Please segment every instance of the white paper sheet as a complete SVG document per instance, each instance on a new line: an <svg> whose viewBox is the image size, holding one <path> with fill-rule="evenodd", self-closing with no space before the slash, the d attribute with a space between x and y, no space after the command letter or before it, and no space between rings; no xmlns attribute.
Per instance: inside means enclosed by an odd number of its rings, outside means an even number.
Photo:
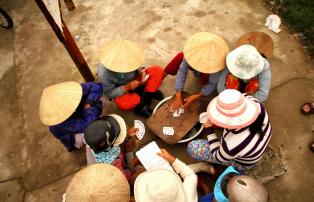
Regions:
<svg viewBox="0 0 314 202"><path fill-rule="evenodd" d="M162 168L167 169L173 171L172 167L170 165L166 160L156 154L160 152L160 148L158 146L155 141L153 141L147 145L138 151L137 150L136 155L147 171L148 170L152 170Z"/></svg>

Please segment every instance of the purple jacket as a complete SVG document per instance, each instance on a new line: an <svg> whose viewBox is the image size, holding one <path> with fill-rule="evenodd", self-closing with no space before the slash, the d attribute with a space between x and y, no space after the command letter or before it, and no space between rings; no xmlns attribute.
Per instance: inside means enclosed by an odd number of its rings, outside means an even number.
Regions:
<svg viewBox="0 0 314 202"><path fill-rule="evenodd" d="M102 104L100 100L98 100L102 97L103 88L101 83L90 82L81 84L83 91L83 95L80 103L75 113L70 116L67 120L57 125L49 126L49 129L54 136L60 140L69 151L73 151L75 148L74 143L75 145L74 135L78 133L84 133L86 128L92 121L96 119L101 115L102 109ZM92 107L89 109L83 109L85 103L89 103Z"/></svg>

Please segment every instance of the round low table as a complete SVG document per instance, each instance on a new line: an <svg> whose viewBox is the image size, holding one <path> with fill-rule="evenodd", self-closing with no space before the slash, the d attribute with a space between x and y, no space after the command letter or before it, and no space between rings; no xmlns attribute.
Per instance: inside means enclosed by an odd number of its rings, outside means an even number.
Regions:
<svg viewBox="0 0 314 202"><path fill-rule="evenodd" d="M185 143L190 141L195 138L201 133L203 129L203 125L201 123L200 126L196 128L196 132L192 134L188 135L187 133L183 138L185 137L187 138L179 140L175 143ZM157 111L163 104L172 99L173 96L168 96L170 97L167 97L160 101L156 106L153 111L153 113L154 115ZM197 124L193 127L195 127L199 124ZM193 128L192 129L193 131Z"/></svg>

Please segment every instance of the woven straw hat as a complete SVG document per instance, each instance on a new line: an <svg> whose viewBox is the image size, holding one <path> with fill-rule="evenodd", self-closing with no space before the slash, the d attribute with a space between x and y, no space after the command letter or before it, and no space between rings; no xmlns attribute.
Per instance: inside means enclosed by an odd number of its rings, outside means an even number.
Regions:
<svg viewBox="0 0 314 202"><path fill-rule="evenodd" d="M171 171L164 169L157 170L147 171L139 175L136 179L134 186L134 194L136 202L185 202L186 198L184 190L183 185L179 176L175 173Z"/></svg>
<svg viewBox="0 0 314 202"><path fill-rule="evenodd" d="M229 53L229 48L227 44L224 39L217 35L212 33L204 32L200 32L191 36L186 43L184 47L183 54L184 52L184 57L189 65L194 69L200 72L205 73L213 73L217 72L221 70L225 67L225 61L228 51Z"/></svg>
<svg viewBox="0 0 314 202"><path fill-rule="evenodd" d="M127 127L125 122L123 118L120 116L116 114L110 114L112 115L108 115L110 116L114 118L115 118L115 119L118 123L120 127L120 133L116 140L115 141L114 145L117 146L118 146L122 143L123 143L127 135Z"/></svg>
<svg viewBox="0 0 314 202"><path fill-rule="evenodd" d="M94 164L81 170L73 176L69 184L66 191L66 202L100 202L104 201L109 202L129 202L130 198L130 190L129 185L125 177L119 169L111 165L107 164Z"/></svg>
<svg viewBox="0 0 314 202"><path fill-rule="evenodd" d="M230 129L239 129L248 126L254 122L257 118L259 114L260 110L258 104L254 101L249 98L243 96L244 95L238 91L233 89L226 89L213 99L208 106L207 111L210 121L215 124L223 128Z"/></svg>
<svg viewBox="0 0 314 202"><path fill-rule="evenodd" d="M113 40L105 45L101 50L100 53L100 63L108 69L115 72L124 73L131 72L137 69L144 64L144 52L142 48L134 42L126 40Z"/></svg>
<svg viewBox="0 0 314 202"><path fill-rule="evenodd" d="M39 111L40 121L41 119L42 123L48 126L56 125L63 122L73 114L78 106L81 100L83 92L82 88L80 84L76 82L64 82L58 84L52 85L45 88L42 93L40 102Z"/></svg>
<svg viewBox="0 0 314 202"><path fill-rule="evenodd" d="M236 47L238 47L245 44L249 44L254 46L258 51L260 53L264 54L268 59L272 57L273 56L274 44L274 43L271 37L267 34L263 32L259 32L255 31L256 32L250 32L246 34L245 34L238 39L236 43Z"/></svg>
<svg viewBox="0 0 314 202"><path fill-rule="evenodd" d="M251 45L247 44L245 44L235 49L228 54L226 59L227 65L227 67L232 74L237 77L241 79L250 79L257 75L263 70L264 66L264 58L260 55L255 47Z"/></svg>

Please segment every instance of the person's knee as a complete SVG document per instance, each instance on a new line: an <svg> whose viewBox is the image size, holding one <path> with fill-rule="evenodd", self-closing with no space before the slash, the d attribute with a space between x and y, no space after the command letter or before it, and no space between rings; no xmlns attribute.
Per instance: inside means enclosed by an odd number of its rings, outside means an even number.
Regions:
<svg viewBox="0 0 314 202"><path fill-rule="evenodd" d="M209 146L207 140L203 139L198 139L200 140L195 140L190 142L187 147L187 151L188 155L197 160L207 161L210 157L210 151Z"/></svg>
<svg viewBox="0 0 314 202"><path fill-rule="evenodd" d="M147 71L148 71L148 75L149 74L152 76L160 76L162 77L164 72L163 68L159 66L151 66L153 67L149 67Z"/></svg>
<svg viewBox="0 0 314 202"><path fill-rule="evenodd" d="M124 110L131 110L135 108L136 106L140 104L140 96L136 95L138 94L132 93L134 94L130 94L118 97L114 99L114 101L118 107L119 109Z"/></svg>
<svg viewBox="0 0 314 202"><path fill-rule="evenodd" d="M163 71L162 67L158 66L152 66L154 67L149 67L147 70L147 72L150 76L146 84L145 91L146 92L156 92L159 88L162 82L163 76Z"/></svg>

